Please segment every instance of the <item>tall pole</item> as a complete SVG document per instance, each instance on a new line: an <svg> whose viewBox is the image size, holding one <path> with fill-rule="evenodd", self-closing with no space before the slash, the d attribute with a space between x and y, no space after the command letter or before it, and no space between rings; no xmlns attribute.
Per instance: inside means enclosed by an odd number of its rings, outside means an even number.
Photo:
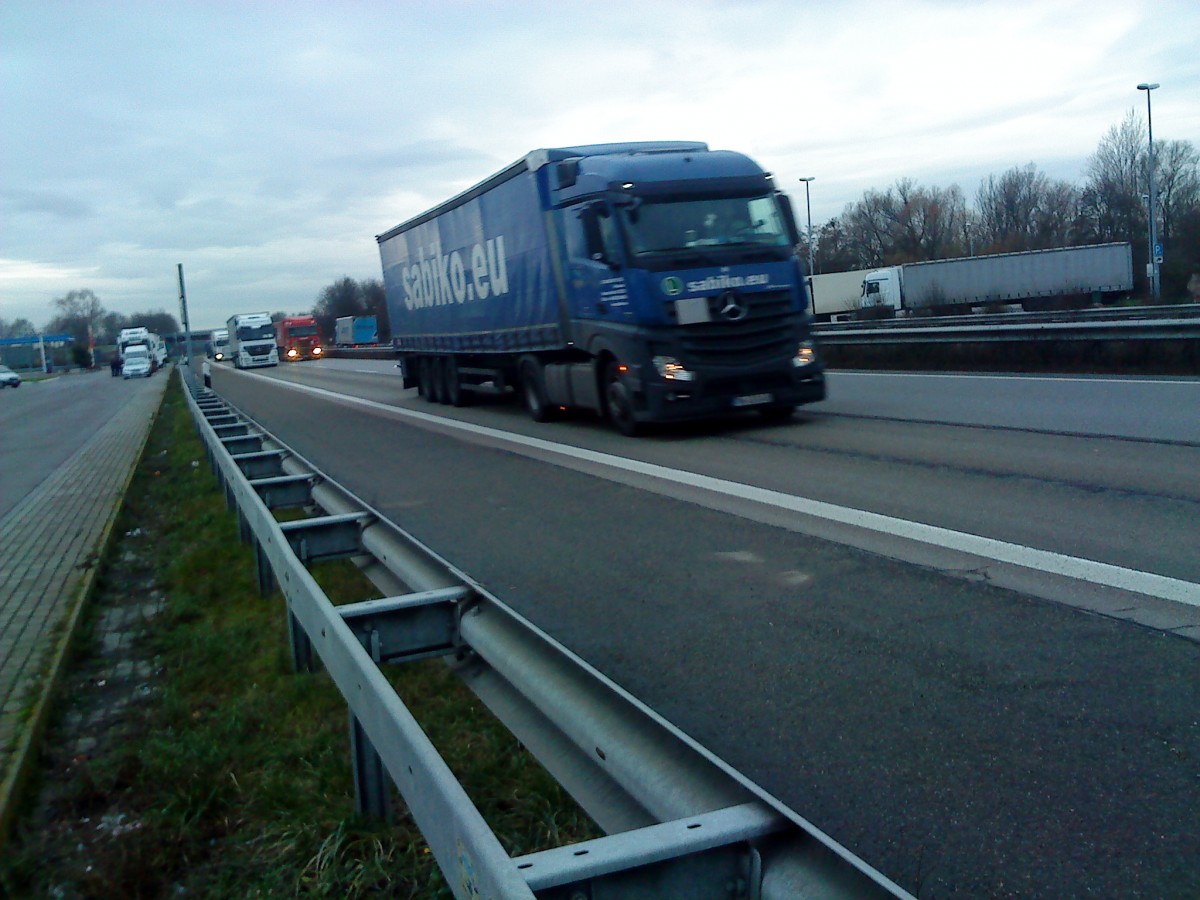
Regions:
<svg viewBox="0 0 1200 900"><path fill-rule="evenodd" d="M1151 92L1160 86L1158 83L1142 83L1137 85L1138 90L1146 90L1149 148L1149 209L1148 220L1149 250L1147 271L1150 277L1152 300L1156 302L1160 299L1159 257L1156 252L1157 246L1155 213L1157 201L1156 196L1156 186L1155 157L1152 130L1151 101Z"/></svg>
<svg viewBox="0 0 1200 900"><path fill-rule="evenodd" d="M183 270L182 264L177 264L178 277L180 296L181 319L185 337L185 359L190 371L190 364L192 357L192 347L190 333L190 325L189 321Z"/></svg>
<svg viewBox="0 0 1200 900"><path fill-rule="evenodd" d="M809 185L816 177L802 177L798 179L805 184L807 221L806 242L808 250L808 273L810 292L810 299L812 303L812 313L816 313L816 306L813 285L814 253L812 235L812 228L810 194Z"/></svg>
<svg viewBox="0 0 1200 900"><path fill-rule="evenodd" d="M814 259L812 236L812 228L810 194L809 187L811 182L815 180L815 177L803 177L798 179L805 184L806 198L807 228L806 242L808 246L808 268L810 277L813 273Z"/></svg>

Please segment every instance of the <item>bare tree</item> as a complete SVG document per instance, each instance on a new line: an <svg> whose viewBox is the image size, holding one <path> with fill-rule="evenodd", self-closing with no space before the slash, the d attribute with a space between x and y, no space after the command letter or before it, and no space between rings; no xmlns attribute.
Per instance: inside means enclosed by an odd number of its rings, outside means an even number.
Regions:
<svg viewBox="0 0 1200 900"><path fill-rule="evenodd" d="M1050 179L1031 162L1023 168L1012 168L998 177L991 175L984 181L976 195L975 207L978 229L979 252L1009 252L1042 249L1068 245L1073 240L1079 207L1079 192L1068 182Z"/></svg>
<svg viewBox="0 0 1200 900"><path fill-rule="evenodd" d="M57 312L50 322L49 328L50 332L70 334L78 346L88 346L89 327L93 334L99 329L106 311L95 293L89 289L71 291L66 295L54 300L53 304Z"/></svg>
<svg viewBox="0 0 1200 900"><path fill-rule="evenodd" d="M146 327L150 332L161 335L174 334L180 332L180 327L174 316L161 309L134 313L128 317L129 327Z"/></svg>
<svg viewBox="0 0 1200 900"><path fill-rule="evenodd" d="M1111 127L1086 165L1087 183L1082 197L1085 217L1096 238L1100 240L1134 241L1135 236L1144 230L1146 219L1142 193L1149 190L1145 167L1147 140L1145 126L1132 109L1120 124Z"/></svg>
<svg viewBox="0 0 1200 900"><path fill-rule="evenodd" d="M1163 299L1185 299L1200 283L1200 155L1190 141L1165 141L1155 146L1155 175L1159 220L1158 234L1165 248L1164 262L1160 270Z"/></svg>
<svg viewBox="0 0 1200 900"><path fill-rule="evenodd" d="M118 312L111 311L106 313L101 317L99 325L95 333L97 344L104 345L115 344L122 328L130 327L127 317Z"/></svg>
<svg viewBox="0 0 1200 900"><path fill-rule="evenodd" d="M817 229L814 251L814 262L815 274L849 271L855 269L859 261L852 248L849 236L840 218L835 217Z"/></svg>
<svg viewBox="0 0 1200 900"><path fill-rule="evenodd" d="M317 322L320 333L331 340L334 333L336 319L340 317L362 315L367 311L362 288L358 282L348 276L344 276L323 289L312 313Z"/></svg>
<svg viewBox="0 0 1200 900"><path fill-rule="evenodd" d="M360 283L364 304L369 312L377 317L377 334L379 342L386 343L391 341L390 318L386 298L386 292L383 282L377 279L369 279Z"/></svg>
<svg viewBox="0 0 1200 900"><path fill-rule="evenodd" d="M888 212L894 204L889 192L884 193L868 189L862 200L846 206L841 219L844 224L848 244L855 261L853 268L865 268L882 265L893 248L890 229L890 218Z"/></svg>
<svg viewBox="0 0 1200 900"><path fill-rule="evenodd" d="M913 179L903 178L885 192L868 191L860 202L847 206L842 217L848 241L858 268L950 257L963 252L962 242L967 222L967 212L961 189L956 185L945 188L919 186Z"/></svg>
<svg viewBox="0 0 1200 900"><path fill-rule="evenodd" d="M1191 141L1168 141L1157 144L1155 148L1155 176L1161 226L1160 233L1165 244L1171 244L1183 216L1200 205L1200 155Z"/></svg>
<svg viewBox="0 0 1200 900"><path fill-rule="evenodd" d="M9 322L0 318L0 338L14 338L31 336L37 333L35 327L31 321L23 317L19 317Z"/></svg>

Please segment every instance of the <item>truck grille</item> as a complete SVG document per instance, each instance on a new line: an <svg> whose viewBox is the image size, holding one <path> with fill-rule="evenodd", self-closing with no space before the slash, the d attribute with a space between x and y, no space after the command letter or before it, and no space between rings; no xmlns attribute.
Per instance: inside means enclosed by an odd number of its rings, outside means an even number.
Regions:
<svg viewBox="0 0 1200 900"><path fill-rule="evenodd" d="M788 290L750 293L728 291L707 298L711 322L678 326L680 348L688 362L716 367L755 365L795 352L795 330L787 326L794 316L791 296ZM721 311L732 299L745 310L745 316L737 321L730 321L721 315ZM677 324L676 306L673 301L665 304L668 321Z"/></svg>

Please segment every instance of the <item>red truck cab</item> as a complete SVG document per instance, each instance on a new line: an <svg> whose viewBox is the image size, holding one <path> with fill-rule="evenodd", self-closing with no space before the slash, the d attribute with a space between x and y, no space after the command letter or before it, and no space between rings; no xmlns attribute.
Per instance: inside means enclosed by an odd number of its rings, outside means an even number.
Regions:
<svg viewBox="0 0 1200 900"><path fill-rule="evenodd" d="M291 316L278 320L275 324L279 361L295 361L320 358L324 353L318 333L316 321L312 316Z"/></svg>

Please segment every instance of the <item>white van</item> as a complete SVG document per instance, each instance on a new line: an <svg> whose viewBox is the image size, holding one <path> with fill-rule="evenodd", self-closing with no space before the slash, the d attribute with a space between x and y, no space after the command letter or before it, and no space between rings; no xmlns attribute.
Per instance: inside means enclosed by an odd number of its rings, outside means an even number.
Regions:
<svg viewBox="0 0 1200 900"><path fill-rule="evenodd" d="M143 344L136 344L125 347L122 368L123 378L127 379L131 377L148 377L152 374L154 367L149 348Z"/></svg>

